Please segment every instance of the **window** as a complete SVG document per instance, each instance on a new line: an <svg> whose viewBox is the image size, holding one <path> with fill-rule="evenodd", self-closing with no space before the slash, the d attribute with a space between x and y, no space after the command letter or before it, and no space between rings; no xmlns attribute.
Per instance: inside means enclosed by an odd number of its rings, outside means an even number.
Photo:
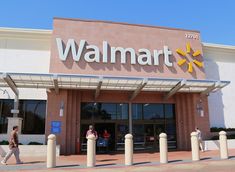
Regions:
<svg viewBox="0 0 235 172"><path fill-rule="evenodd" d="M133 136L134 142L144 142L144 125L140 124L134 124L133 127L133 134L134 138Z"/></svg>
<svg viewBox="0 0 235 172"><path fill-rule="evenodd" d="M132 119L136 119L134 120L138 119L142 119L143 113L143 105L141 104L132 104Z"/></svg>
<svg viewBox="0 0 235 172"><path fill-rule="evenodd" d="M81 106L81 119L86 120L98 119L105 120L123 120L128 119L128 104L118 103L82 103Z"/></svg>
<svg viewBox="0 0 235 172"><path fill-rule="evenodd" d="M143 109L144 119L148 119L150 120L155 119L164 118L164 113L163 104L144 104Z"/></svg>
<svg viewBox="0 0 235 172"><path fill-rule="evenodd" d="M158 147L159 141L159 135L163 132L167 133L169 144L168 142L169 148L176 148L176 135L175 114L175 108L174 104L154 103L138 103L136 104L132 104L132 115L133 123L134 145L134 149L154 149L154 147Z"/></svg>
<svg viewBox="0 0 235 172"><path fill-rule="evenodd" d="M156 129L156 133L158 137L160 135L158 134L162 134L160 133L165 132L165 123L160 123L162 124L157 124L155 125Z"/></svg>
<svg viewBox="0 0 235 172"><path fill-rule="evenodd" d="M176 117L174 115L175 113L174 105L173 104L165 104L164 108L165 106L165 118L172 119Z"/></svg>
<svg viewBox="0 0 235 172"><path fill-rule="evenodd" d="M86 137L86 133L89 128L89 124L82 124L81 127L81 137L80 135L82 142L82 143L86 143L87 141Z"/></svg>
<svg viewBox="0 0 235 172"><path fill-rule="evenodd" d="M117 104L117 119L128 119L128 112L129 114L128 109L128 104Z"/></svg>
<svg viewBox="0 0 235 172"><path fill-rule="evenodd" d="M46 105L46 101L42 100L20 100L19 103L19 117L23 118L22 129L22 133L25 134L44 134L45 132L45 123ZM6 133L7 131L7 117L11 117L14 115L10 113L12 108L13 109L14 104L14 100L8 100L10 99L5 100L3 99L4 100L0 100L0 133Z"/></svg>
<svg viewBox="0 0 235 172"><path fill-rule="evenodd" d="M44 134L45 132L45 123L46 105L46 101L38 100L22 100L21 102L20 100L20 105L19 109L20 113L19 112L19 117L22 117L23 119L22 133L25 134Z"/></svg>
<svg viewBox="0 0 235 172"><path fill-rule="evenodd" d="M82 103L81 106L81 119L91 119L93 115L96 110L95 108L97 107L93 104L95 103Z"/></svg>
<svg viewBox="0 0 235 172"><path fill-rule="evenodd" d="M0 133L6 133L7 131L8 117L12 117L11 109L13 109L14 103L14 101L9 99L4 99L0 100Z"/></svg>
<svg viewBox="0 0 235 172"><path fill-rule="evenodd" d="M139 103L137 104L132 104L132 119L135 120L143 120L141 119L150 120L154 120L167 118L168 119L174 119L175 117L175 113L174 104L153 104L145 103L143 104Z"/></svg>
<svg viewBox="0 0 235 172"><path fill-rule="evenodd" d="M167 123L166 126L166 132L168 136L168 140L175 140L176 138L176 128L175 123Z"/></svg>
<svg viewBox="0 0 235 172"><path fill-rule="evenodd" d="M145 127L145 142L154 142L154 125L152 124L146 124Z"/></svg>
<svg viewBox="0 0 235 172"><path fill-rule="evenodd" d="M125 137L125 136L128 132L129 131L128 127L129 126L124 124L121 124L117 125L117 142L120 143L124 143Z"/></svg>
<svg viewBox="0 0 235 172"><path fill-rule="evenodd" d="M96 114L95 118L108 119L116 119L117 111L116 104L108 103L102 103L99 109L100 109L100 112L98 117Z"/></svg>

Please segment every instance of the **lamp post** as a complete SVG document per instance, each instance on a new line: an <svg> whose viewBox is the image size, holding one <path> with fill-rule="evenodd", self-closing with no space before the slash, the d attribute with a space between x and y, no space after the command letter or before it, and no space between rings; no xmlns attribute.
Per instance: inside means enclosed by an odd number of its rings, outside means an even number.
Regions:
<svg viewBox="0 0 235 172"><path fill-rule="evenodd" d="M198 113L201 117L204 117L204 112L202 100L200 98L199 103L198 102L196 108Z"/></svg>
<svg viewBox="0 0 235 172"><path fill-rule="evenodd" d="M62 117L63 117L64 113L64 103L65 102L61 101L60 106L59 116Z"/></svg>
<svg viewBox="0 0 235 172"><path fill-rule="evenodd" d="M3 95L7 94L8 98L6 99L10 99L10 96L7 90L5 88L5 90L0 88L0 91L4 92L3 93Z"/></svg>

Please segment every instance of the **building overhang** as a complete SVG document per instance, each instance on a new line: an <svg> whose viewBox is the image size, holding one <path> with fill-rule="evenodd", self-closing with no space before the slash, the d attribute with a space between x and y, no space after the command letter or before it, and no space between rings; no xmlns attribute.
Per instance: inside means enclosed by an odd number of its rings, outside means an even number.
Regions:
<svg viewBox="0 0 235 172"><path fill-rule="evenodd" d="M11 77L6 73L1 73L0 78L0 82L5 82L5 84L4 85L11 88L11 89L17 97L19 95L19 91L17 87Z"/></svg>
<svg viewBox="0 0 235 172"><path fill-rule="evenodd" d="M52 73L48 74L38 73L0 73L1 76L7 76L11 79L12 84L14 84L15 88L37 88L54 89L58 93L60 89L64 89L95 90L95 98L97 98L102 90L125 91L129 91L133 93L130 96L130 100L132 100L142 91L146 91L161 92L165 93L165 100L177 93L199 93L203 95L207 95L212 92L214 92L228 85L231 81L206 80L188 79L156 78L152 77L148 78L136 77L112 76L104 75L86 75L62 74L58 74ZM0 77L0 87L9 87L9 83L7 83L4 77Z"/></svg>

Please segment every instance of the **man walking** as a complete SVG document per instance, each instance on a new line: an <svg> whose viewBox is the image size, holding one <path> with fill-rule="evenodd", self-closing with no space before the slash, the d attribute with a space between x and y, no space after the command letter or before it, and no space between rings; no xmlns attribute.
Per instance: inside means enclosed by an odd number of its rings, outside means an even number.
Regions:
<svg viewBox="0 0 235 172"><path fill-rule="evenodd" d="M204 152L203 146L202 142L203 144L202 138L202 134L200 130L198 130L200 129L196 127L195 130L197 132L198 136L199 145L202 153L203 152Z"/></svg>
<svg viewBox="0 0 235 172"><path fill-rule="evenodd" d="M14 126L13 128L13 132L12 130L9 141L9 149L10 149L9 151L1 162L1 164L6 165L8 164L6 164L8 160L12 155L13 154L14 154L16 161L17 164L22 164L22 162L19 157L19 152L18 143L19 145L18 136L18 126Z"/></svg>

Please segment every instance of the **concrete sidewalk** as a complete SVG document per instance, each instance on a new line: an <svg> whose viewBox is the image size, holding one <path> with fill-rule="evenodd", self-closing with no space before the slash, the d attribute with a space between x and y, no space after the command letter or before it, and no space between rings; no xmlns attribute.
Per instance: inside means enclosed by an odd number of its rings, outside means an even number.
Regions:
<svg viewBox="0 0 235 172"><path fill-rule="evenodd" d="M134 154L134 165L128 167L124 165L124 154L108 155L97 155L96 158L97 162L96 163L97 166L94 168L86 168L86 155L61 156L57 158L57 168L53 169L46 169L46 157L39 157L35 158L31 157L23 157L22 159L25 164L21 165L14 165L14 157L11 158L7 166L0 165L0 171L11 171L15 170L20 171L66 171L70 170L75 171L103 171L101 172L110 171L136 171L134 172L143 171L165 171L163 172L172 171L181 171L179 172L188 171L194 172L199 171L207 171L213 170L213 172L222 171L230 172L231 171L235 171L235 149L229 150L230 160L219 160L219 151L209 151L201 153L201 161L197 162L191 162L191 152L184 151L172 152L169 153L169 164L159 164L159 153L142 153Z"/></svg>

